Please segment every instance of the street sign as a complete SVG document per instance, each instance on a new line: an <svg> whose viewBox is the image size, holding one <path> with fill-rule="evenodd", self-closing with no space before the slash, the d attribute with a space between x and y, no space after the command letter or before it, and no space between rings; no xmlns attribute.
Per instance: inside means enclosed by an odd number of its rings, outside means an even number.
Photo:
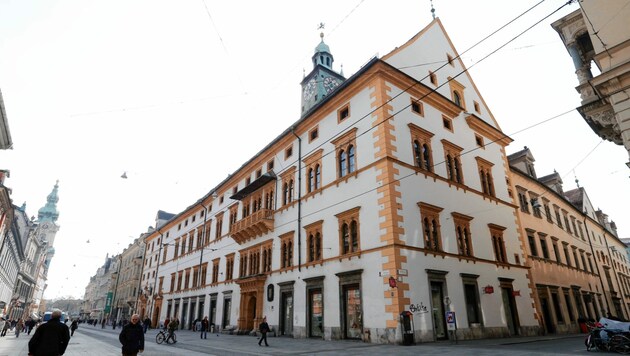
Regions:
<svg viewBox="0 0 630 356"><path fill-rule="evenodd" d="M451 311L447 311L446 314L447 329L450 330L456 330L456 325L455 312Z"/></svg>

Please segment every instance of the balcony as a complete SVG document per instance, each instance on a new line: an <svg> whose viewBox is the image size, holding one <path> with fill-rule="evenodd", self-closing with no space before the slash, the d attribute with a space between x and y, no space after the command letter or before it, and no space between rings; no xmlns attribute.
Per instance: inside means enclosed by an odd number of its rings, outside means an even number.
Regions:
<svg viewBox="0 0 630 356"><path fill-rule="evenodd" d="M244 242L272 231L274 227L273 210L267 209L262 209L234 223L230 228L230 234L235 241L239 244L243 244Z"/></svg>

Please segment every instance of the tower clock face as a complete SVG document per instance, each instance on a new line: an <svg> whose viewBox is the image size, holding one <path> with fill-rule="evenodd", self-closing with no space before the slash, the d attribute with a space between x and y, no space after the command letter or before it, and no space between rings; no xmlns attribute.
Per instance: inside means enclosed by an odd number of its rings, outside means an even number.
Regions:
<svg viewBox="0 0 630 356"><path fill-rule="evenodd" d="M326 77L323 82L323 85L325 90L327 94L331 92L339 85L338 81L331 77Z"/></svg>
<svg viewBox="0 0 630 356"><path fill-rule="evenodd" d="M315 95L316 91L316 82L315 78L313 78L305 85L303 93L303 97L304 101L308 101Z"/></svg>

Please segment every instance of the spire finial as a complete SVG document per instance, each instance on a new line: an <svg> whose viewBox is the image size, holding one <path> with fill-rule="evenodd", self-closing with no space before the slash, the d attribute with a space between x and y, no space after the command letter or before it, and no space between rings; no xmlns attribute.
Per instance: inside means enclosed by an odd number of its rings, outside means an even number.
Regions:
<svg viewBox="0 0 630 356"><path fill-rule="evenodd" d="M579 180L576 175L574 170L573 174L574 172L575 181L578 188L580 188L579 181Z"/></svg>
<svg viewBox="0 0 630 356"><path fill-rule="evenodd" d="M322 43L323 41L324 36L323 29L325 28L325 24L322 22L320 22L317 29L320 30L322 30L322 32L320 32L320 36Z"/></svg>
<svg viewBox="0 0 630 356"><path fill-rule="evenodd" d="M431 8L431 12L433 20L434 19L436 18L435 14L435 10L433 6L433 2L434 1L430 0Z"/></svg>

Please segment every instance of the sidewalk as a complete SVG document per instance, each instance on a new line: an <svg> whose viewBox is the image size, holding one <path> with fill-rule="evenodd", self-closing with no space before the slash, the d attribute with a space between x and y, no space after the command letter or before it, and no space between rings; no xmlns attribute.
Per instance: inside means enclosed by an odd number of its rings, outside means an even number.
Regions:
<svg viewBox="0 0 630 356"><path fill-rule="evenodd" d="M252 336L216 334L208 334L207 339L200 339L200 333L186 330L177 331L177 341L176 345L156 344L155 337L158 331L154 329L148 331L145 337L145 356L196 355L305 355L380 355L394 354L399 355L436 355L440 356L453 355L461 356L476 355L497 355L496 346L502 346L574 338L576 347L581 347L584 334L579 334L505 338L499 339L464 340L457 343L446 341L418 344L413 346L370 344L352 340L339 340L329 341L318 339L296 339L288 337L268 337L269 347L258 346L258 339ZM91 355L106 356L120 355L120 346L118 340L119 328L112 330L111 326L104 329L82 324L71 339L65 356ZM10 332L4 337L0 338L0 356L27 355L30 336L23 333L17 338ZM511 356L529 356L531 352L511 350Z"/></svg>

